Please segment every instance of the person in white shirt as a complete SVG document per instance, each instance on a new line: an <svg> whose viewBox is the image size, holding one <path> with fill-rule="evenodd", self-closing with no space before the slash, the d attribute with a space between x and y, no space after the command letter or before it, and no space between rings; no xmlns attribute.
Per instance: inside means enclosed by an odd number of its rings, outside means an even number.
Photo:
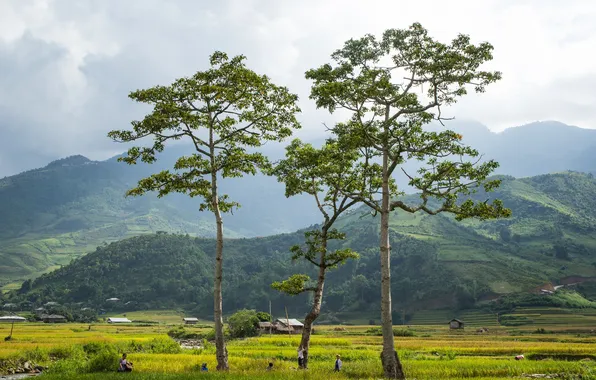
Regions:
<svg viewBox="0 0 596 380"><path fill-rule="evenodd" d="M301 345L297 350L298 352L298 364L299 368L303 368L304 360L304 350Z"/></svg>
<svg viewBox="0 0 596 380"><path fill-rule="evenodd" d="M340 358L340 355L336 355L335 367L334 370L335 372L339 372L341 370L342 362Z"/></svg>

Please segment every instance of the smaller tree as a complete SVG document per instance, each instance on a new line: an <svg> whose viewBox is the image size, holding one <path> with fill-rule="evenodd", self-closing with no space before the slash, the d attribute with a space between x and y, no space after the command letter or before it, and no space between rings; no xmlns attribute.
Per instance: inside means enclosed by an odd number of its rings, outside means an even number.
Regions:
<svg viewBox="0 0 596 380"><path fill-rule="evenodd" d="M243 309L235 313L228 318L228 327L231 338L242 338L256 336L258 333L258 326L259 320L258 313L254 310Z"/></svg>
<svg viewBox="0 0 596 380"><path fill-rule="evenodd" d="M317 149L296 139L287 148L286 158L278 163L272 171L279 181L285 183L287 197L303 194L308 194L312 196L323 218L322 224L315 229L305 232L305 246L296 245L291 248L292 260L304 259L318 268L318 279L312 284L309 276L304 274L296 274L283 281L273 283L271 287L290 295L297 295L306 292L314 293L311 310L306 316L300 345L304 350L303 368L308 368L308 351L313 324L320 314L325 280L327 270L335 268L350 259L358 258L358 254L350 249L329 250L328 245L331 240L343 240L346 235L333 227L338 218L358 202L342 194L338 189L361 190L365 187L374 187L376 183L372 183L366 178L379 178L373 175L375 166L369 166L369 172L361 170L357 152L340 149L336 142L329 140L322 148Z"/></svg>

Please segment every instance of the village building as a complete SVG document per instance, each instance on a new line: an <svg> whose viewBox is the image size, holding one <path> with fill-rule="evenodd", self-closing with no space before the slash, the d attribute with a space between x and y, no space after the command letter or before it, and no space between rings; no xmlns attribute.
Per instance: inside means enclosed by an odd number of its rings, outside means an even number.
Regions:
<svg viewBox="0 0 596 380"><path fill-rule="evenodd" d="M113 297L115 298L110 298L106 299L106 302L116 302L120 301L120 299L118 298Z"/></svg>
<svg viewBox="0 0 596 380"><path fill-rule="evenodd" d="M67 322L67 320L65 316L59 315L51 314L53 315L43 315L41 316L41 320L45 323L63 323Z"/></svg>
<svg viewBox="0 0 596 380"><path fill-rule="evenodd" d="M188 318L183 318L184 323L187 325L193 325L198 323L199 322L198 318L190 317L186 317Z"/></svg>
<svg viewBox="0 0 596 380"><path fill-rule="evenodd" d="M449 323L449 328L452 329L464 329L464 322L460 320L456 319L452 319Z"/></svg>
<svg viewBox="0 0 596 380"><path fill-rule="evenodd" d="M127 318L123 318L111 317L107 319L107 322L112 324L115 323L131 323L132 321Z"/></svg>
<svg viewBox="0 0 596 380"><path fill-rule="evenodd" d="M301 334L303 330L304 325L296 319L279 318L274 322L259 322L259 329L261 333L269 333L269 332L277 334Z"/></svg>

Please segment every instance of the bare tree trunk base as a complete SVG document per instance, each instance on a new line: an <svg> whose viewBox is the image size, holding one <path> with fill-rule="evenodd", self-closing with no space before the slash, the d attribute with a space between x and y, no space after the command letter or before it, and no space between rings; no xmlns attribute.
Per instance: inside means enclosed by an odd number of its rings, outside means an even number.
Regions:
<svg viewBox="0 0 596 380"><path fill-rule="evenodd" d="M228 357L228 352L227 347L224 347L224 351L223 355L216 355L217 357L217 364L218 362L216 369L218 371L227 371L229 370Z"/></svg>
<svg viewBox="0 0 596 380"><path fill-rule="evenodd" d="M381 359L385 377L391 379L398 379L402 380L406 379L401 363L399 359L396 351L393 351L393 355L390 353L381 352Z"/></svg>

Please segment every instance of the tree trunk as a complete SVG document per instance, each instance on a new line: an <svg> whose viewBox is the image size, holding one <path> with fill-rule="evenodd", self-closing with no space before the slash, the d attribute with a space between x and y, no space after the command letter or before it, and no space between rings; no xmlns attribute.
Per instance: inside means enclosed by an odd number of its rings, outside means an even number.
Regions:
<svg viewBox="0 0 596 380"><path fill-rule="evenodd" d="M215 339L217 365L216 369L219 371L229 369L228 360L228 353L225 345L224 334L222 295L223 259L223 222L219 206L217 191L217 174L212 172L212 195L213 211L216 221L216 246L215 265L214 288L214 307Z"/></svg>
<svg viewBox="0 0 596 380"><path fill-rule="evenodd" d="M389 205L390 201L389 182L389 172L388 153L385 149L383 153L383 170L382 193L381 216L380 241L381 277L381 320L383 340L383 350L381 354L381 358L385 377L392 379L405 379L402 367L395 349L391 308L392 304L391 295L390 252L389 229L389 220L390 212Z"/></svg>
<svg viewBox="0 0 596 380"><path fill-rule="evenodd" d="M325 260L325 252L321 252L321 256L318 280L314 295L313 304L311 310L306 316L302 336L300 346L304 349L303 356L304 356L303 363L303 368L308 368L309 347L312 330L312 325L320 314L325 277L326 266L324 266Z"/></svg>

